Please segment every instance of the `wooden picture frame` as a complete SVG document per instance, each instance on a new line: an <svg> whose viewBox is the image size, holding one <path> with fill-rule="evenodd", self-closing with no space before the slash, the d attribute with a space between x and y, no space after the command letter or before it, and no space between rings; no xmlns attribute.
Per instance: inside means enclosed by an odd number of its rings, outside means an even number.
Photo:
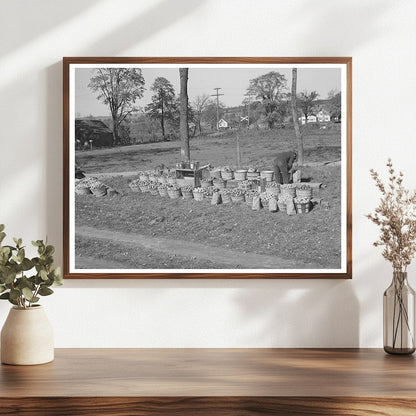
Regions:
<svg viewBox="0 0 416 416"><path fill-rule="evenodd" d="M63 61L63 264L64 278L100 279L109 278L181 279L188 278L254 279L297 278L352 278L352 57L340 57L65 57ZM139 171L157 168L158 177L149 183L155 194L156 182L175 176L197 185L198 163L191 158L193 165L180 165L181 140L176 141L180 102L171 92L179 92L179 68L189 68L188 81L189 103L211 94L210 110L194 119L203 125L197 138L191 138L190 146L201 165L210 164L200 175L224 175L226 164L246 169L258 164L263 171L273 170L273 161L278 153L298 149L292 114L297 105L297 123L303 139L304 161L302 172L314 192L313 204L303 205L313 208L311 212L290 217L281 212L253 211L248 204L213 206L207 201L176 200L132 192L133 186L147 184L138 177ZM127 88L134 105L141 106L141 111L125 117L124 121L109 116L109 104L102 90L114 73L120 76L117 88L122 89L121 84L131 82ZM167 96L171 93L171 119L160 121L155 94L163 94L162 108L166 108ZM261 82L263 74L279 79L275 95L263 93ZM264 205L273 190L267 178L246 184L267 191L261 195ZM297 68L296 101L291 100L293 68ZM122 140L122 133L133 145L104 148ZM163 141L158 141L161 134L157 123L171 125L169 133L163 132ZM177 176L180 168L193 168L193 175ZM124 126L122 132L114 133L113 125ZM239 187L244 185L235 179L228 185ZM225 114L222 118L227 127L220 126L221 111ZM295 186L307 191L307 184ZM241 104L248 90L250 97ZM122 176L135 171L134 177ZM193 126L188 120L188 133ZM93 194L78 195L85 191ZM80 182L74 177L79 174Z"/></svg>

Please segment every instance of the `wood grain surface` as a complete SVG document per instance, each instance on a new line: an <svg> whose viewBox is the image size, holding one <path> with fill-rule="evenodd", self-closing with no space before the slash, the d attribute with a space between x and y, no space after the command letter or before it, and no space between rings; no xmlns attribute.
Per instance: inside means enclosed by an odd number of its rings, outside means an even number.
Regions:
<svg viewBox="0 0 416 416"><path fill-rule="evenodd" d="M416 415L416 364L413 356L390 356L377 349L199 349L57 349L55 362L39 366L0 366L0 414L33 415L212 415L369 415Z"/></svg>

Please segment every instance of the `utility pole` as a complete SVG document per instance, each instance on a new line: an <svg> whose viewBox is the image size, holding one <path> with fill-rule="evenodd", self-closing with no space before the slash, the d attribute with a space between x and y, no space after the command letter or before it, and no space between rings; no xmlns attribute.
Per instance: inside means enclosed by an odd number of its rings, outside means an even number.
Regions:
<svg viewBox="0 0 416 416"><path fill-rule="evenodd" d="M248 103L247 112L248 116L247 123L247 128L249 128L250 122L250 108L251 98L252 94L249 92L244 95L247 96L248 96Z"/></svg>
<svg viewBox="0 0 416 416"><path fill-rule="evenodd" d="M223 96L225 94L219 94L219 90L223 88L216 87L218 88L214 88L215 91L216 89L216 94L211 95L211 96L216 97L216 108L217 112L216 114L216 118L217 124L216 122L217 132L219 129L219 96Z"/></svg>

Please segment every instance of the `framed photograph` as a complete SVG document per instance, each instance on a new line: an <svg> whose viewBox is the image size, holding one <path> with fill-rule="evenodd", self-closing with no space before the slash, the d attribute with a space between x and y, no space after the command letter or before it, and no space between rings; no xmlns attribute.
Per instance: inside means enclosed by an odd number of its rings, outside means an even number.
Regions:
<svg viewBox="0 0 416 416"><path fill-rule="evenodd" d="M281 278L352 278L352 268L352 137L352 57L279 58L196 58L72 57L63 59L64 203L64 278L161 278L165 279L204 278L268 279Z"/></svg>

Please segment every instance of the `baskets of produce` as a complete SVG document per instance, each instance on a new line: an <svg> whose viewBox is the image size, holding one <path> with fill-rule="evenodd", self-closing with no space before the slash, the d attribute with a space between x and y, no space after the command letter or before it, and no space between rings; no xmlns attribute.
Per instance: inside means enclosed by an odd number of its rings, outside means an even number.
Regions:
<svg viewBox="0 0 416 416"><path fill-rule="evenodd" d="M205 198L211 198L213 194L214 188L213 186L208 186L210 187L204 187L202 188L204 192L203 193Z"/></svg>
<svg viewBox="0 0 416 416"><path fill-rule="evenodd" d="M261 178L265 178L267 182L271 182L273 180L274 172L275 171L269 170L262 170L264 171L260 171L260 176Z"/></svg>
<svg viewBox="0 0 416 416"><path fill-rule="evenodd" d="M100 184L100 185L93 186L90 188L95 197L104 197L107 193L107 188L104 184Z"/></svg>
<svg viewBox="0 0 416 416"><path fill-rule="evenodd" d="M279 211L286 212L287 210L287 204L289 203L293 203L293 197L287 194L285 194L281 193L278 198L278 202L277 200Z"/></svg>
<svg viewBox="0 0 416 416"><path fill-rule="evenodd" d="M307 213L311 210L311 202L309 198L298 198L298 197L294 199L294 200L296 211L298 214L302 214Z"/></svg>
<svg viewBox="0 0 416 416"><path fill-rule="evenodd" d="M181 187L181 191L183 199L192 199L193 197L193 187L189 185L185 185L187 186Z"/></svg>
<svg viewBox="0 0 416 416"><path fill-rule="evenodd" d="M167 179L167 183L171 185L176 185L177 181L176 182L176 177L174 176L168 176Z"/></svg>
<svg viewBox="0 0 416 416"><path fill-rule="evenodd" d="M142 192L149 192L150 188L149 190L150 181L140 181L139 183L139 187Z"/></svg>
<svg viewBox="0 0 416 416"><path fill-rule="evenodd" d="M172 199L176 199L180 198L181 194L180 188L176 185L168 185L167 190L168 196Z"/></svg>
<svg viewBox="0 0 416 416"><path fill-rule="evenodd" d="M234 173L234 178L237 180L242 181L246 180L247 174L247 170L243 169L239 170L236 170Z"/></svg>
<svg viewBox="0 0 416 416"><path fill-rule="evenodd" d="M228 189L223 189L221 192L221 197L222 201L224 204L229 203L231 203L231 194L232 190Z"/></svg>
<svg viewBox="0 0 416 416"><path fill-rule="evenodd" d="M213 179L220 179L221 177L221 170L219 169L212 169L214 170L210 170L210 177Z"/></svg>
<svg viewBox="0 0 416 416"><path fill-rule="evenodd" d="M231 199L233 203L240 203L244 202L245 198L245 193L243 190L236 188L238 189L233 189L231 192Z"/></svg>
<svg viewBox="0 0 416 416"><path fill-rule="evenodd" d="M84 184L77 184L75 188L75 192L80 195L88 195L92 193L89 186Z"/></svg>
<svg viewBox="0 0 416 416"><path fill-rule="evenodd" d="M204 199L204 195L205 189L201 187L199 187L194 189L193 190L193 196L196 201L202 201Z"/></svg>
<svg viewBox="0 0 416 416"><path fill-rule="evenodd" d="M165 175L161 175L157 177L158 183L163 184L167 184L167 177Z"/></svg>
<svg viewBox="0 0 416 416"><path fill-rule="evenodd" d="M213 183L212 179L209 179L205 178L201 180L201 187L206 188L207 188L213 185Z"/></svg>
<svg viewBox="0 0 416 416"><path fill-rule="evenodd" d="M238 182L238 188L242 190L247 191L247 190L252 189L253 183L252 181L248 180L245 180Z"/></svg>
<svg viewBox="0 0 416 416"><path fill-rule="evenodd" d="M280 188L278 184L276 182L272 181L273 182L268 182L266 185L266 194L276 196L278 196L280 192Z"/></svg>
<svg viewBox="0 0 416 416"><path fill-rule="evenodd" d="M220 178L217 178L213 180L213 183L214 187L219 188L217 189L222 189L226 188L226 181Z"/></svg>
<svg viewBox="0 0 416 416"><path fill-rule="evenodd" d="M147 173L143 172L139 172L139 179L142 181L148 181L149 177Z"/></svg>
<svg viewBox="0 0 416 416"><path fill-rule="evenodd" d="M249 168L246 175L248 180L253 180L258 178L259 177L259 173L256 168Z"/></svg>
<svg viewBox="0 0 416 416"><path fill-rule="evenodd" d="M311 199L312 197L312 189L310 186L306 185L302 185L302 186L296 188L296 197L300 199L305 198Z"/></svg>
<svg viewBox="0 0 416 416"><path fill-rule="evenodd" d="M245 200L246 204L250 206L251 207L253 202L253 198L256 196L259 196L259 192L255 190L248 190L245 195Z"/></svg>
<svg viewBox="0 0 416 416"><path fill-rule="evenodd" d="M153 195L155 196L159 195L158 186L156 183L151 183L149 186L149 190L152 196Z"/></svg>
<svg viewBox="0 0 416 416"><path fill-rule="evenodd" d="M294 184L283 184L281 185L280 186L280 190L282 195L287 195L291 197L292 198L294 198L296 194L296 185Z"/></svg>
<svg viewBox="0 0 416 416"><path fill-rule="evenodd" d="M129 183L129 186L133 193L134 192L140 192L140 179L135 179Z"/></svg>
<svg viewBox="0 0 416 416"><path fill-rule="evenodd" d="M163 197L167 197L168 195L167 188L167 184L160 184L158 187L158 191L160 196Z"/></svg>
<svg viewBox="0 0 416 416"><path fill-rule="evenodd" d="M265 191L264 193L260 194L260 199L263 207L268 207L269 203L270 200L276 196L269 194L268 195Z"/></svg>
<svg viewBox="0 0 416 416"><path fill-rule="evenodd" d="M234 172L228 167L226 167L221 170L221 178L225 180L229 180L233 179L234 175Z"/></svg>

